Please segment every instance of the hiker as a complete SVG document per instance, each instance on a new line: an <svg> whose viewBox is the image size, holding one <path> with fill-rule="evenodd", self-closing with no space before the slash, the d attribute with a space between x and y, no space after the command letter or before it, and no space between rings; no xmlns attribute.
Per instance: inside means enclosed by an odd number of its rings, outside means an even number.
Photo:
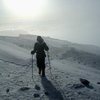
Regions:
<svg viewBox="0 0 100 100"><path fill-rule="evenodd" d="M40 76L42 74L43 77L45 77L45 58L46 56L45 51L48 51L49 49L47 45L44 41L42 37L41 36L37 36L37 41L34 46L34 50L31 51L32 56L35 52L36 53L37 65L37 66L39 70L38 74L39 73Z"/></svg>

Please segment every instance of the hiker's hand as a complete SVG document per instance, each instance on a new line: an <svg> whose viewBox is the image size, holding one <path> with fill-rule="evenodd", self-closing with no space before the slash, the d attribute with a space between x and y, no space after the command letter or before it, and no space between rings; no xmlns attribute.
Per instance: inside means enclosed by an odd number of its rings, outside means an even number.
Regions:
<svg viewBox="0 0 100 100"><path fill-rule="evenodd" d="M31 51L32 56L34 53L34 51Z"/></svg>

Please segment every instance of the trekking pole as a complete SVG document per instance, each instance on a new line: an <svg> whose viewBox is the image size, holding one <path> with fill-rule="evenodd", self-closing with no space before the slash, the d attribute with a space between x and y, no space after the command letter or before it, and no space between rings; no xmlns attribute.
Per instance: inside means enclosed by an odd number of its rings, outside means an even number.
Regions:
<svg viewBox="0 0 100 100"><path fill-rule="evenodd" d="M50 69L51 69L50 59L49 52L47 50L48 61Z"/></svg>
<svg viewBox="0 0 100 100"><path fill-rule="evenodd" d="M32 80L33 78L33 53L32 55Z"/></svg>

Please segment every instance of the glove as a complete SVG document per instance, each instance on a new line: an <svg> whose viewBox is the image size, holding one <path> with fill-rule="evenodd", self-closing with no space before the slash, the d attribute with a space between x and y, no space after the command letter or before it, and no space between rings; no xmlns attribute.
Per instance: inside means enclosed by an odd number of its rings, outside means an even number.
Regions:
<svg viewBox="0 0 100 100"><path fill-rule="evenodd" d="M31 51L31 54L34 54L34 51Z"/></svg>

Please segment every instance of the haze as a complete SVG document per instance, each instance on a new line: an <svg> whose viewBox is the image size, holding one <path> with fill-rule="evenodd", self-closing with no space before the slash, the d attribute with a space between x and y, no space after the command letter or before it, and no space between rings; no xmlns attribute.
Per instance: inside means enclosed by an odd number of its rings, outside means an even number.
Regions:
<svg viewBox="0 0 100 100"><path fill-rule="evenodd" d="M13 6L15 4L10 5L6 2L9 0L0 0L0 30L0 35L17 35L17 33L9 34L2 32L1 31L8 30L22 30L27 31L27 34L40 35L49 36L55 38L66 40L73 42L81 43L86 44L91 44L95 45L100 46L100 38L99 40L100 34L100 0L42 0L44 1L40 3L41 0L38 0L37 4L35 1L37 0L33 0L34 2L32 3L36 3L36 6L32 8L32 4L30 8L30 3L26 0L25 1L25 6L24 4L24 0L17 0L20 1L16 3L16 6ZM18 5L18 4L20 4L20 10ZM17 9L13 10L14 7ZM10 0L11 2L13 1L11 0ZM31 2L31 0L28 1ZM11 6L10 8L8 7Z"/></svg>

